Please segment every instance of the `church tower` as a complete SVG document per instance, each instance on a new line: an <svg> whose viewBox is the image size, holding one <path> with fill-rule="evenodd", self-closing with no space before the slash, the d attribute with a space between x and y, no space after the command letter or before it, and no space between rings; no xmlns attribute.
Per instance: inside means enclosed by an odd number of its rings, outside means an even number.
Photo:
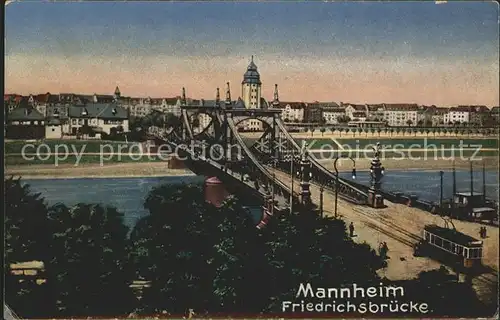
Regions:
<svg viewBox="0 0 500 320"><path fill-rule="evenodd" d="M115 91L113 97L115 101L117 101L121 99L121 93L118 86L116 86Z"/></svg>
<svg viewBox="0 0 500 320"><path fill-rule="evenodd" d="M251 61L247 68L242 83L242 99L244 103L246 108L256 109L255 108L261 109L261 86L260 75L254 62L252 55Z"/></svg>

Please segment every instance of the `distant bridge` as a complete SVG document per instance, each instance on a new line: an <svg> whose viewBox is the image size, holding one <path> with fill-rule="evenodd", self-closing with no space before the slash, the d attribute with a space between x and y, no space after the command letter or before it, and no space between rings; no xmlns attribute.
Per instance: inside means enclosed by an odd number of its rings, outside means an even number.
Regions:
<svg viewBox="0 0 500 320"><path fill-rule="evenodd" d="M317 159L302 146L297 143L286 129L280 115L282 110L277 108L263 109L248 109L239 107L229 99L225 101L216 100L213 106L188 105L184 102L181 106L181 120L179 125L169 129L156 128L150 132L156 139L176 150L177 156L182 157L187 167L197 174L216 176L234 191L253 197L270 210L284 211L290 209L290 201L299 205L312 205L308 183L312 181L334 191L336 175L321 165ZM368 188L339 177L339 197L358 205L365 205L368 200ZM251 120L261 121L264 131L258 139L247 139L238 129L241 124ZM269 168L276 168L295 175L301 187L300 193L293 192L291 188L275 177ZM206 126L202 128L199 123L202 116L205 120ZM293 166L295 172L289 172Z"/></svg>

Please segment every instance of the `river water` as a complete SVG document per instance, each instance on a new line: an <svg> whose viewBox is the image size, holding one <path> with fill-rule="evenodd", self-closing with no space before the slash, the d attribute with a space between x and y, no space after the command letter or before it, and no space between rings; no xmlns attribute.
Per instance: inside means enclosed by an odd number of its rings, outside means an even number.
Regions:
<svg viewBox="0 0 500 320"><path fill-rule="evenodd" d="M169 176L163 177L103 178L79 178L69 179L23 180L29 184L33 191L41 193L49 205L61 202L67 205L73 205L79 203L100 203L114 206L124 213L124 220L129 227L133 227L138 219L149 213L143 207L144 201L147 195L153 187L165 184L192 183L203 183L204 177L199 176ZM433 201L439 201L440 183L439 173L434 171L388 171L382 181L382 186L385 190L400 191L405 193L418 195L422 199ZM486 176L486 192L488 197L498 201L498 188L499 180L497 171L487 171ZM456 171L457 191L470 191L469 171ZM452 172L444 172L444 198L450 198L452 193ZM482 172L474 172L474 192L482 192ZM356 180L361 183L369 184L369 172L359 171ZM344 177L349 178L349 173L341 173Z"/></svg>

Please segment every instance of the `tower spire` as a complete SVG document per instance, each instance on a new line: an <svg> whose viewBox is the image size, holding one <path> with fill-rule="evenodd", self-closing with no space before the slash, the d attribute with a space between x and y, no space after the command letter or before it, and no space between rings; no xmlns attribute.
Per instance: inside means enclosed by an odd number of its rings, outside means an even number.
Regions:
<svg viewBox="0 0 500 320"><path fill-rule="evenodd" d="M183 87L182 90L182 101L181 101L183 105L186 105L186 98L185 87Z"/></svg>
<svg viewBox="0 0 500 320"><path fill-rule="evenodd" d="M230 84L231 83L227 82L227 86L226 97L225 103L226 105L230 105L232 101L231 101Z"/></svg>
<svg viewBox="0 0 500 320"><path fill-rule="evenodd" d="M216 95L216 105L218 106L220 102L220 92L218 87L217 86Z"/></svg>
<svg viewBox="0 0 500 320"><path fill-rule="evenodd" d="M279 99L278 88L278 84L275 84L274 99L272 103L273 107L278 107L280 104Z"/></svg>
<svg viewBox="0 0 500 320"><path fill-rule="evenodd" d="M254 62L254 56L252 54L251 58L251 62Z"/></svg>

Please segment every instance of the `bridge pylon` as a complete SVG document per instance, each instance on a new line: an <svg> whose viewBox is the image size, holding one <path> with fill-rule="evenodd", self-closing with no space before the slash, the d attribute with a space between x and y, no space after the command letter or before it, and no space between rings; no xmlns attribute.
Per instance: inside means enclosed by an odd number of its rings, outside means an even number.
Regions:
<svg viewBox="0 0 500 320"><path fill-rule="evenodd" d="M311 171L311 163L308 156L307 151L303 151L301 157L301 178L300 185L301 189L299 194L301 203L303 206L308 207L312 205L310 187L310 179L312 174Z"/></svg>

